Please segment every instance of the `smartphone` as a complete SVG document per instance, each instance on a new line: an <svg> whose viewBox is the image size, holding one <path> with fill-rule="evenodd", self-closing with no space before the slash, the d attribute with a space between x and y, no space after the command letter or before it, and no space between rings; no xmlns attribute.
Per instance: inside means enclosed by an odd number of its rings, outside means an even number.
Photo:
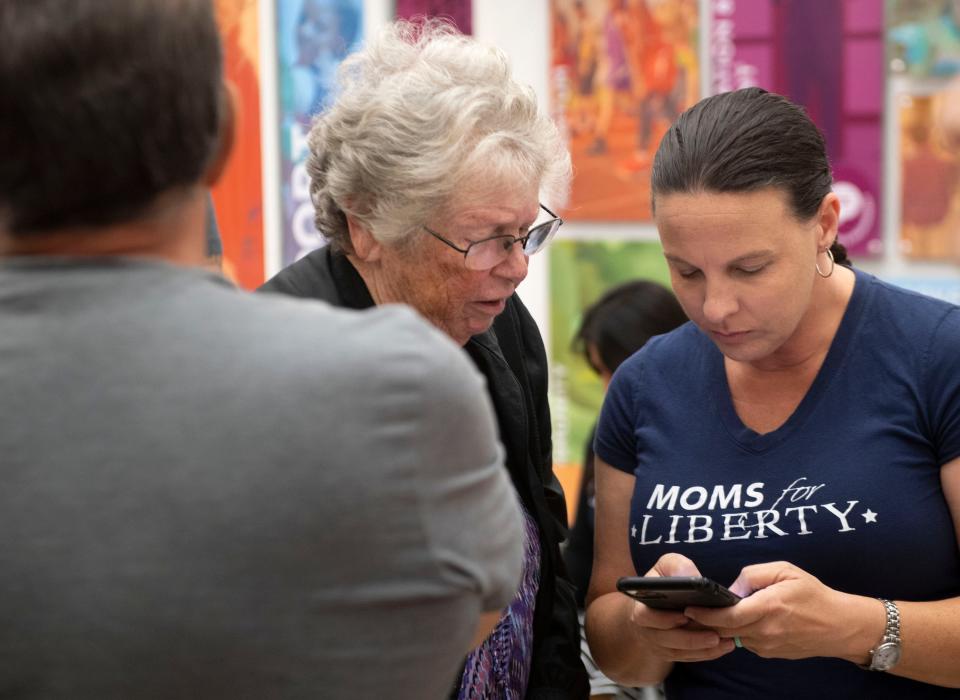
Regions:
<svg viewBox="0 0 960 700"><path fill-rule="evenodd" d="M681 610L688 606L711 607L727 607L735 604L741 599L725 587L706 577L623 577L617 581L617 590L643 603L652 608L670 610Z"/></svg>

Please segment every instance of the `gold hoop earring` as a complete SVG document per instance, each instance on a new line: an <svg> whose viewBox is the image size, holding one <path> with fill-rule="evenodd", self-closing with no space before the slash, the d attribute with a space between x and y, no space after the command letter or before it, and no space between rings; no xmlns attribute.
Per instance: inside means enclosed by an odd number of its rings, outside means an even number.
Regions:
<svg viewBox="0 0 960 700"><path fill-rule="evenodd" d="M828 272L825 275L821 270L818 262L815 263L816 271L820 277L825 278L829 278L833 274L835 267L835 260L832 252L830 248L826 248L825 252L831 264Z"/></svg>

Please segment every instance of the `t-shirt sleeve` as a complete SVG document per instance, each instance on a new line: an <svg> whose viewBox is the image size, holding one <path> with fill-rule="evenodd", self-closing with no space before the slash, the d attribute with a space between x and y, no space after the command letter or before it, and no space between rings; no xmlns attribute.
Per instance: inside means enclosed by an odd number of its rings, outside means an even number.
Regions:
<svg viewBox="0 0 960 700"><path fill-rule="evenodd" d="M635 427L637 422L635 394L640 368L639 358L636 354L619 367L612 379L601 410L594 446L595 454L606 463L629 474L634 474L637 450Z"/></svg>
<svg viewBox="0 0 960 700"><path fill-rule="evenodd" d="M938 461L941 466L960 456L960 308L952 308L943 318L933 335L926 359L926 385L930 393L929 412Z"/></svg>
<svg viewBox="0 0 960 700"><path fill-rule="evenodd" d="M454 586L479 591L483 610L500 610L511 601L517 589L522 569L524 536L519 501L503 463L503 450L498 440L495 417L483 378L470 363L463 351L444 339L437 348L430 342L430 361L424 405L424 433L419 438L422 446L421 475L424 487L420 490L428 543L445 579Z"/></svg>

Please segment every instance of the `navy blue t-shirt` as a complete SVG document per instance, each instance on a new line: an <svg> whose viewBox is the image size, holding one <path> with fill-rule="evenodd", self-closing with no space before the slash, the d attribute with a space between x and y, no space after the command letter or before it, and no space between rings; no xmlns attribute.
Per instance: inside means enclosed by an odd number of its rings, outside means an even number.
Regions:
<svg viewBox="0 0 960 700"><path fill-rule="evenodd" d="M889 285L857 270L855 288L835 338L815 380L796 410L780 428L763 436L746 427L736 414L726 379L722 353L691 323L652 341L618 368L604 404L596 438L596 454L607 463L636 477L628 535L634 567L642 575L667 551L689 556L703 574L729 586L746 565L782 560L798 565L837 591L919 602L960 596L960 549L940 481L940 466L960 456L960 308ZM863 669L840 659L768 660L741 648L715 661L676 665L666 683L669 698L909 698L960 697L960 692Z"/></svg>

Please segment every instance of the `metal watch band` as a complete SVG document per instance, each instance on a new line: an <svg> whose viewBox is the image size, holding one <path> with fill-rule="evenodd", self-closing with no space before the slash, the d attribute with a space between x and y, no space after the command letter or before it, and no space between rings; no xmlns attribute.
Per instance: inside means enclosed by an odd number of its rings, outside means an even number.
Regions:
<svg viewBox="0 0 960 700"><path fill-rule="evenodd" d="M880 598L880 602L884 604L886 615L886 625L883 638L881 643L892 642L900 644L900 617L899 610L895 603L889 600Z"/></svg>
<svg viewBox="0 0 960 700"><path fill-rule="evenodd" d="M864 668L877 671L888 671L899 661L900 647L900 617L899 610L895 603L887 599L879 598L879 600L884 606L886 617L886 623L883 637L876 647L869 651L870 660ZM880 652L879 659L876 653Z"/></svg>

